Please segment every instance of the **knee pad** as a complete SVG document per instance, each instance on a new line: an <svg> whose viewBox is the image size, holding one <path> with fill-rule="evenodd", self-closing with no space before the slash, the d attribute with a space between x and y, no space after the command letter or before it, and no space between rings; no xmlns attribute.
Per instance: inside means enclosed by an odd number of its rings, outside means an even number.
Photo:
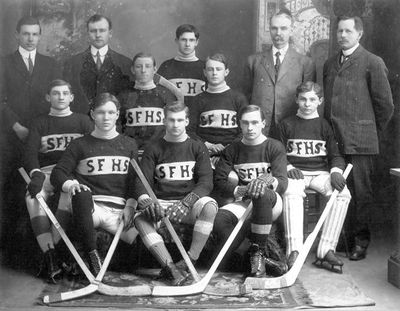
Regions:
<svg viewBox="0 0 400 311"><path fill-rule="evenodd" d="M284 196L300 196L304 198L306 196L304 190L305 192L305 183L303 179L298 179L300 180L288 178L288 185L287 189L284 194Z"/></svg>

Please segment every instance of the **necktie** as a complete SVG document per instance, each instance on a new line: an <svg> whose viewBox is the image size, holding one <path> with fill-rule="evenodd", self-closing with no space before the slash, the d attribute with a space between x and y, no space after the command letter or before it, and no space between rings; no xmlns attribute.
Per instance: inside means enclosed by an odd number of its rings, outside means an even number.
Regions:
<svg viewBox="0 0 400 311"><path fill-rule="evenodd" d="M99 51L97 51L96 58L96 66L97 70L100 70L102 65L102 64Z"/></svg>
<svg viewBox="0 0 400 311"><path fill-rule="evenodd" d="M31 75L33 71L33 66L34 68L31 56L30 52L29 54L28 61L28 70Z"/></svg>
<svg viewBox="0 0 400 311"><path fill-rule="evenodd" d="M275 53L276 58L275 67L275 71L276 73L275 78L277 79L278 74L281 63L280 57L278 57L282 54L279 51Z"/></svg>
<svg viewBox="0 0 400 311"><path fill-rule="evenodd" d="M279 70L281 63L280 57L281 53L279 51L275 53L276 59L275 66L275 70L277 74L279 72Z"/></svg>
<svg viewBox="0 0 400 311"><path fill-rule="evenodd" d="M347 55L347 56L342 53L341 52L340 65L341 65L345 62L347 61L350 56L351 55Z"/></svg>

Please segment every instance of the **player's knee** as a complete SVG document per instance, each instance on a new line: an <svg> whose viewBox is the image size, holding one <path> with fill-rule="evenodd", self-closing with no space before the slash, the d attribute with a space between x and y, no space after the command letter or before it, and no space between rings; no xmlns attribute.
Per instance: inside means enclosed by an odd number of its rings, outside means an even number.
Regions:
<svg viewBox="0 0 400 311"><path fill-rule="evenodd" d="M202 209L201 215L208 219L213 219L216 217L218 210L218 205L216 201L212 199L211 199L206 203L205 203Z"/></svg>
<svg viewBox="0 0 400 311"><path fill-rule="evenodd" d="M219 210L214 220L213 232L217 239L219 240L223 240L228 238L230 233L233 229L238 220L237 219L235 215L231 212L227 210Z"/></svg>
<svg viewBox="0 0 400 311"><path fill-rule="evenodd" d="M305 189L305 184L303 179L299 179L299 180L289 178L288 181L288 185L287 189L284 194L284 196L299 196L304 197L305 195L304 191Z"/></svg>

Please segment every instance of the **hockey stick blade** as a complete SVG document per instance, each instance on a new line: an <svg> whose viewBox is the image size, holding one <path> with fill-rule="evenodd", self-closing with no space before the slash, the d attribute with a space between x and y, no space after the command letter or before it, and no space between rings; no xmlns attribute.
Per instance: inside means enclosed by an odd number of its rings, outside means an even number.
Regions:
<svg viewBox="0 0 400 311"><path fill-rule="evenodd" d="M103 264L97 276L93 282L87 286L83 288L77 290L45 296L43 299L44 303L49 303L68 300L77 298L82 297L88 295L97 291L99 287L99 283L101 282L108 267L118 242L123 229L123 222L121 222L111 244Z"/></svg>
<svg viewBox="0 0 400 311"><path fill-rule="evenodd" d="M168 217L164 217L163 220L166 226L183 258L194 280L197 282L201 279L200 278L195 268L186 251L177 234ZM158 201L154 193L147 180L135 159L131 159L131 164L139 177L146 190L153 201L156 202Z"/></svg>
<svg viewBox="0 0 400 311"><path fill-rule="evenodd" d="M109 285L103 286L103 284L96 280L85 264L56 218L41 195L39 193L36 197L41 207L44 211L61 236L68 248L80 267L91 284L81 289L76 290L44 297L42 302L48 303L78 298L93 293L98 289L100 293L114 293L111 295L118 295L119 291L123 296L127 292L131 292L132 296L138 293L148 292L151 291L150 286L145 290L140 286L135 290L136 287L130 287L126 288L110 286ZM30 178L23 167L18 169L21 175L28 185L30 182ZM108 262L111 259L112 253L115 251L111 249L112 246L115 248L118 241L119 240L114 238L113 242L115 246L112 244L106 257L109 256ZM118 228L116 235L122 233L123 225ZM107 264L104 269L101 279L103 278L106 269L109 264L105 261ZM101 270L98 277L99 277L102 271Z"/></svg>
<svg viewBox="0 0 400 311"><path fill-rule="evenodd" d="M223 258L236 237L244 222L250 213L252 209L252 202L249 205L231 233L211 267L204 277L198 282L190 285L184 286L154 286L152 294L154 296L181 296L198 294L203 292L206 288L217 269Z"/></svg>
<svg viewBox="0 0 400 311"><path fill-rule="evenodd" d="M339 192L336 190L334 190L321 215L314 229L307 238L303 245L295 262L291 269L285 274L279 277L271 278L254 278L250 277L246 278L245 283L250 285L254 289L274 289L292 286L295 282L313 244L322 226L328 215ZM352 164L348 164L343 174L343 175L346 180L352 168Z"/></svg>

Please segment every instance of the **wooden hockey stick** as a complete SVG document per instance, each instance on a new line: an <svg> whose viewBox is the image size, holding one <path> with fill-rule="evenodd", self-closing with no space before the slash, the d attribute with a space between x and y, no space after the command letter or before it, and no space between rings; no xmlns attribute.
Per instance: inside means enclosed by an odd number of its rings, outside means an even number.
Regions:
<svg viewBox="0 0 400 311"><path fill-rule="evenodd" d="M271 278L254 278L250 277L246 278L245 283L251 285L253 289L271 289L287 287L292 286L295 282L305 261L312 246L320 230L328 215L339 192L335 189L332 194L329 200L314 229L307 238L301 249L297 258L294 264L290 270L285 274L279 277ZM346 180L352 168L352 164L348 164L343 174L343 175Z"/></svg>
<svg viewBox="0 0 400 311"><path fill-rule="evenodd" d="M51 297L47 296L44 297L44 302L47 303L76 298L90 294L98 290L100 293L108 295L126 295L129 293L130 296L142 296L151 294L151 290L149 286L116 287L104 284L98 281L102 279L110 261L116 246L118 239L114 238L113 242L107 254L106 261L109 256L108 262L105 261L105 263L101 269L99 274L96 279L87 267L71 242L63 229L43 198L39 193L36 197L40 205L61 236L70 251L85 275L91 284L84 288L69 292L58 294ZM30 184L30 178L23 167L18 169L27 184ZM121 234L120 227L124 225L121 223L116 234ZM115 248L111 249L111 247Z"/></svg>
<svg viewBox="0 0 400 311"><path fill-rule="evenodd" d="M211 279L235 238L252 209L252 202L249 205L231 233L208 272L206 274L199 282L186 286L181 286L177 287L173 286L154 286L152 294L154 296L179 296L192 295L204 292L207 286Z"/></svg>
<svg viewBox="0 0 400 311"><path fill-rule="evenodd" d="M170 221L168 217L164 217L163 220L166 226L181 254L184 260L188 267L191 274L197 283L200 279L200 278L195 268L186 251ZM150 197L154 202L159 202L143 173L135 159L131 159L131 163L139 177Z"/></svg>

